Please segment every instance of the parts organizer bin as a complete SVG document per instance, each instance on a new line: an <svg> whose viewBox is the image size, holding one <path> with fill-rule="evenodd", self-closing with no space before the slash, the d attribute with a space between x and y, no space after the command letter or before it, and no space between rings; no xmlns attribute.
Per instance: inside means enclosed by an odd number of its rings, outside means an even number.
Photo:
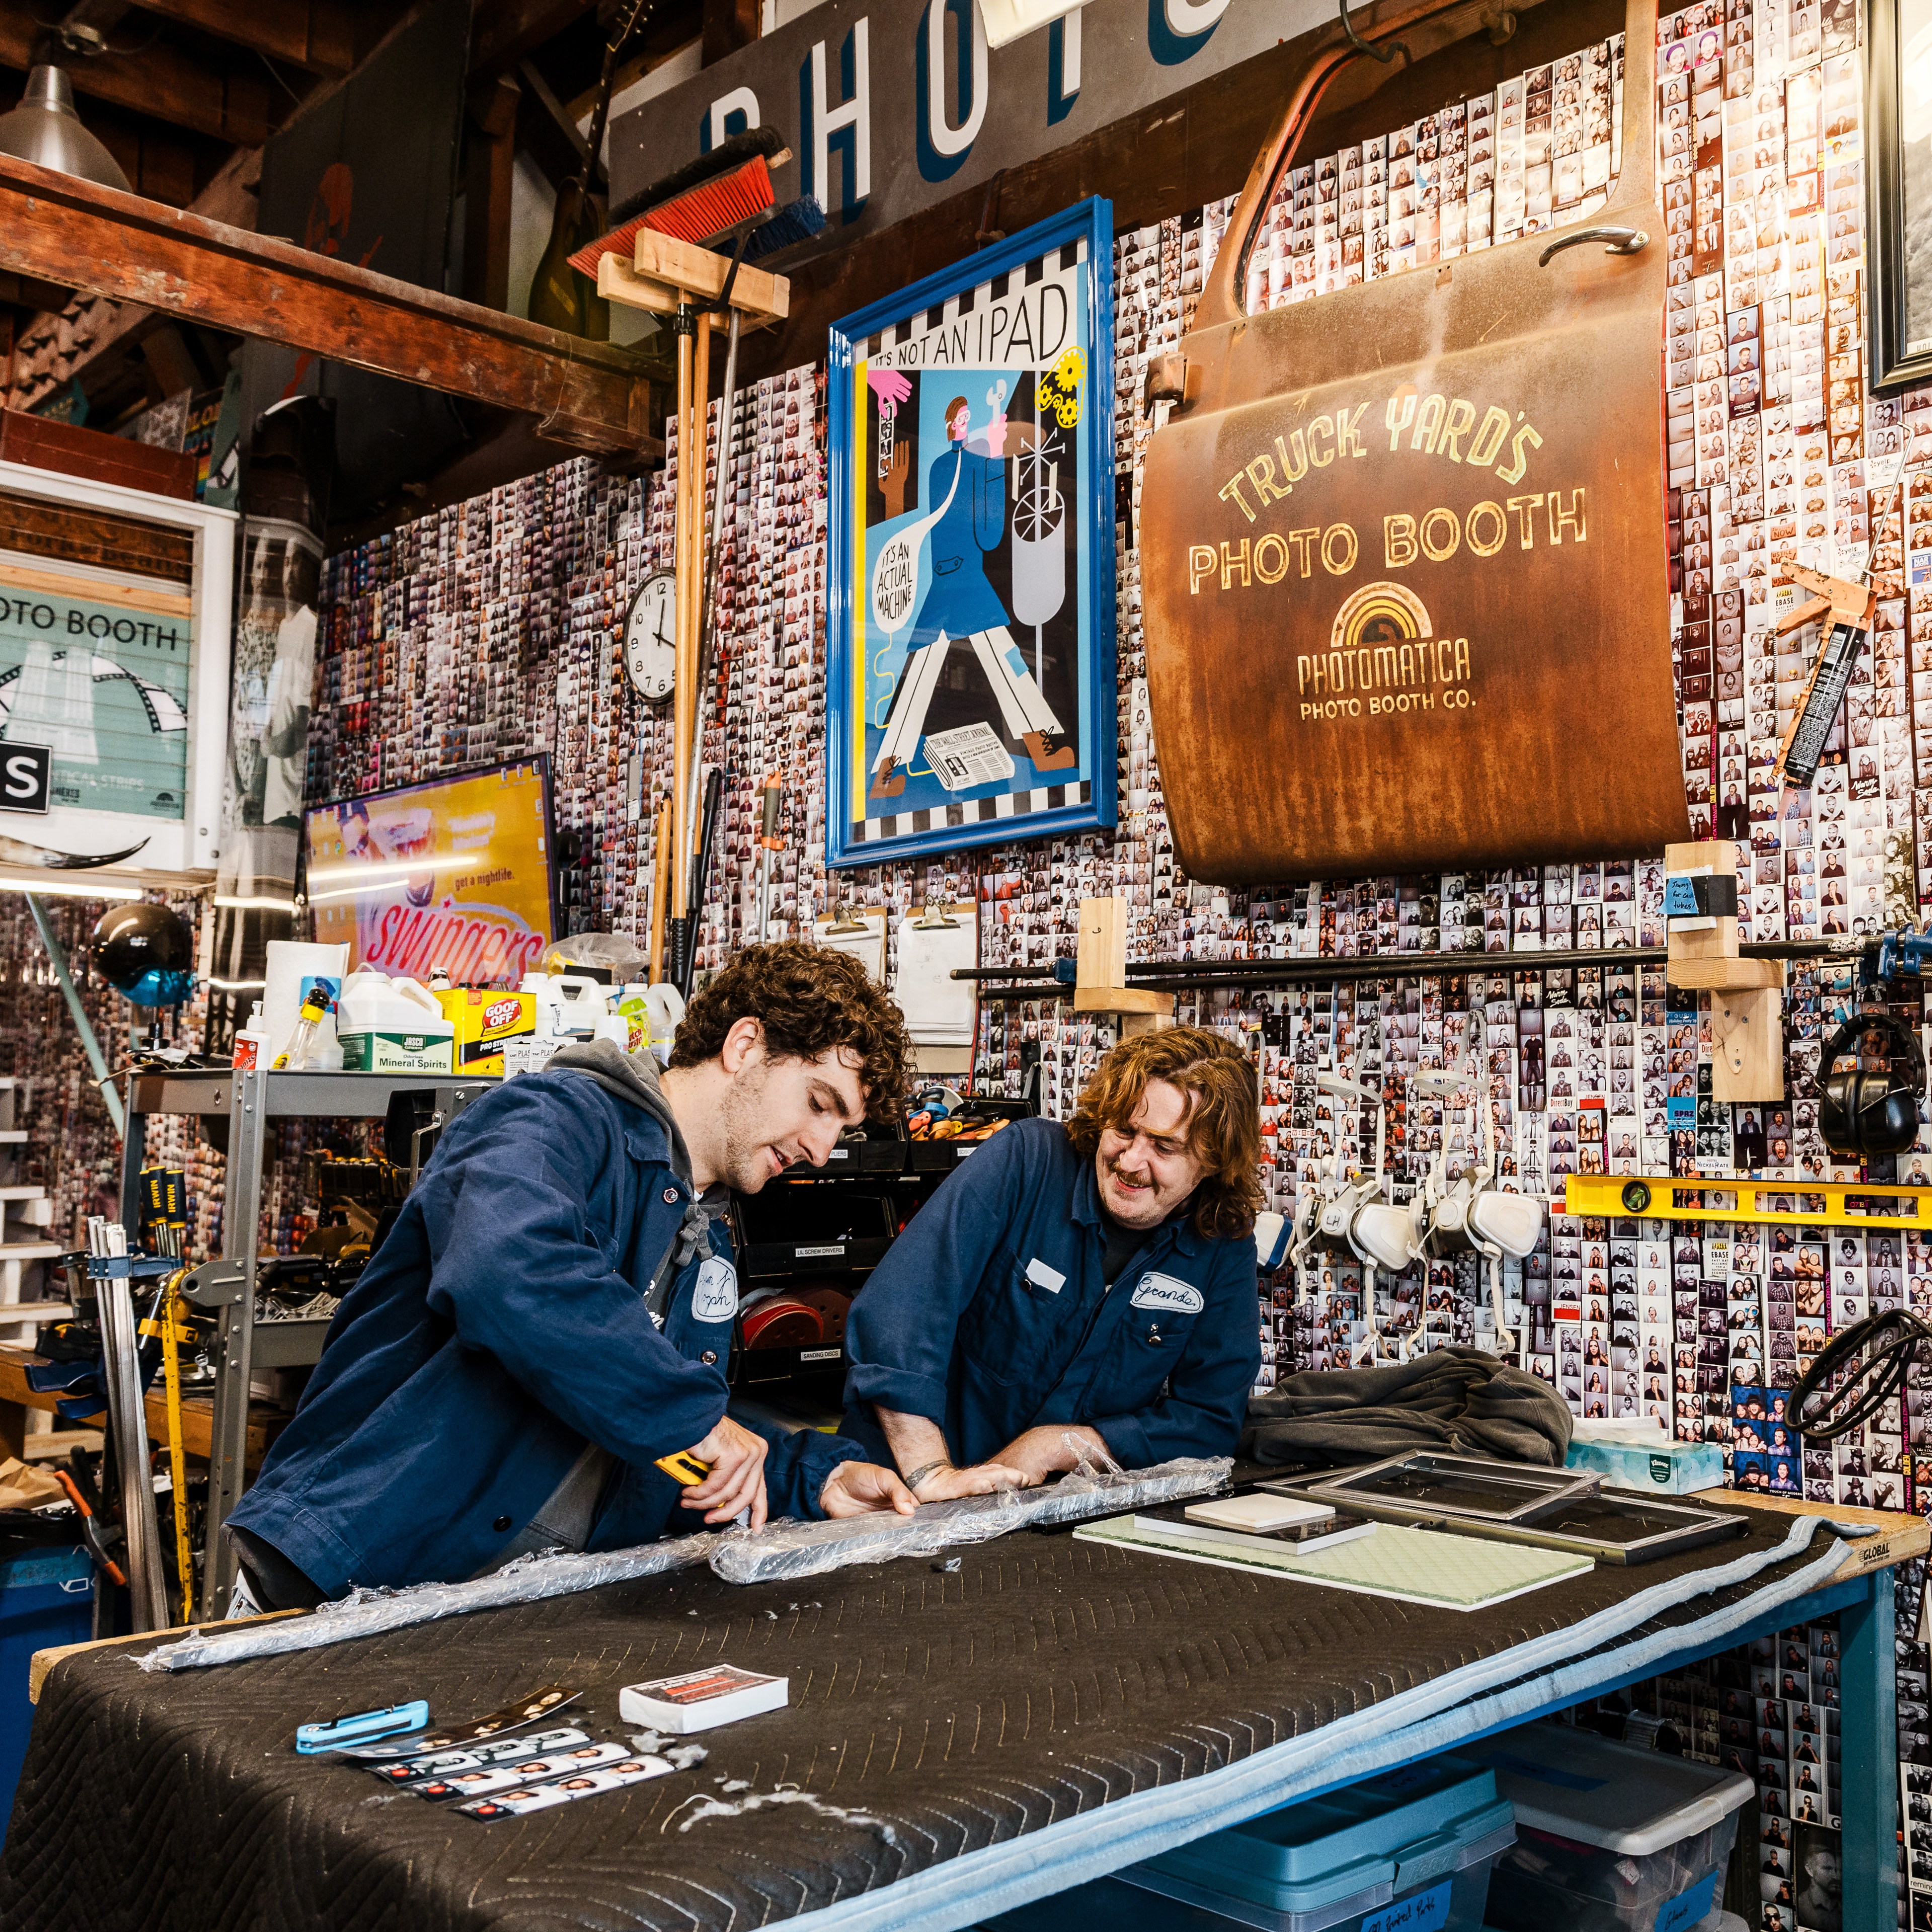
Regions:
<svg viewBox="0 0 1932 1932"><path fill-rule="evenodd" d="M1241 1924L1274 1932L1480 1932L1492 1865L1514 1840L1510 1808L1490 1771L1466 1758L1446 1754L1211 1834L1110 1878L1094 1881L986 1922L1000 1932L1206 1932Z"/></svg>
<svg viewBox="0 0 1932 1932"><path fill-rule="evenodd" d="M1755 1795L1749 1779L1690 1761L1609 1742L1586 1731L1546 1721L1523 1726L1468 1748L1470 1755L1492 1767L1499 1790L1516 1806L1517 1843L1498 1866L1489 1905L1490 1924L1502 1932L1690 1932L1718 1910L1737 1828L1738 1810Z"/></svg>
<svg viewBox="0 0 1932 1932"><path fill-rule="evenodd" d="M88 1640L92 1631L92 1569L86 1550L37 1549L0 1563L0 1838L3 1836L27 1748L34 1712L27 1689L32 1656L43 1648Z"/></svg>

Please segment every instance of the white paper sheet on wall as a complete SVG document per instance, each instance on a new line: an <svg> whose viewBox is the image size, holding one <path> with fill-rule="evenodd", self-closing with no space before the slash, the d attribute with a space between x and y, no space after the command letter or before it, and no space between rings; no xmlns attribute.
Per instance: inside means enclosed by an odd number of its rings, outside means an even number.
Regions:
<svg viewBox="0 0 1932 1932"><path fill-rule="evenodd" d="M976 1000L974 982L953 980L950 975L956 968L970 969L977 964L977 908L970 902L905 917L898 928L898 957L892 988L915 1044L929 1046L969 1046L974 1042L976 1020Z"/></svg>
<svg viewBox="0 0 1932 1932"><path fill-rule="evenodd" d="M817 944L850 954L860 960L874 980L883 986L886 980L886 913L884 908L855 908L840 912L834 920L814 922L814 935Z"/></svg>

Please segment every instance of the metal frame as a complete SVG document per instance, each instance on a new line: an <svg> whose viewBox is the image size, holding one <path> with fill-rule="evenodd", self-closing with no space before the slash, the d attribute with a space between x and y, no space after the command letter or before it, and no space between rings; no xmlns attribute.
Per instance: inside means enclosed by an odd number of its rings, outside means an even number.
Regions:
<svg viewBox="0 0 1932 1932"><path fill-rule="evenodd" d="M1925 380L1932 373L1932 353L1922 344L1915 349L1906 337L1906 200L1902 140L1900 0L1868 0L1864 38L1865 216L1870 244L1868 274L1870 388L1874 396L1888 395Z"/></svg>
<svg viewBox="0 0 1932 1932"><path fill-rule="evenodd" d="M1490 1466L1483 1459L1432 1450L1410 1450L1361 1468L1331 1471L1262 1486L1328 1502L1340 1512L1402 1525L1458 1531L1488 1539L1567 1552L1618 1565L1636 1564L1702 1546L1742 1530L1744 1520L1732 1513L1678 1498L1661 1498L1610 1487L1594 1474L1508 1464ZM1514 1505L1490 1508L1403 1497L1358 1486L1364 1480L1421 1462L1432 1462L1450 1480L1466 1470L1474 1480L1522 1490L1526 1499ZM1673 1526L1624 1543L1595 1537L1563 1525L1562 1511L1586 1503L1678 1519Z"/></svg>
<svg viewBox="0 0 1932 1932"><path fill-rule="evenodd" d="M188 532L194 544L188 625L193 640L187 710L188 718L183 808L179 821L60 806L33 821L34 836L64 847L77 843L90 850L125 844L130 826L146 832L146 845L130 860L86 874L116 884L202 884L213 878L218 855L232 646L233 589L238 515L233 511L11 462L0 462L0 489L62 506L99 510ZM91 573L86 567L73 567L72 596L86 597ZM95 583L122 580L116 573L95 572ZM13 163L0 156L0 175Z"/></svg>
<svg viewBox="0 0 1932 1932"><path fill-rule="evenodd" d="M1426 1748L1370 1772L1310 1790L1297 1802L1346 1787L1575 1706L1580 1702L1680 1670L1685 1665L1736 1648L1754 1640L1838 1612L1840 1621L1840 1725L1842 1742L1838 1799L1843 1858L1842 1924L1849 1928L1890 1928L1895 1923L1898 1882L1896 1853L1900 1778L1897 1753L1894 1582L1891 1568L1839 1581L1765 1614L1711 1643L1693 1646L1633 1671L1610 1672L1580 1694L1568 1693L1533 1711L1446 1739L1436 1736Z"/></svg>
<svg viewBox="0 0 1932 1932"><path fill-rule="evenodd" d="M268 1120L277 1118L369 1118L386 1114L391 1096L399 1091L432 1094L439 1126L446 1125L497 1082L496 1077L217 1069L203 1072L138 1073L130 1076L122 1180L122 1199L133 1201L145 1154L146 1121L149 1114L226 1115L230 1123L221 1260L234 1265L201 1304L219 1308L220 1325L202 1594L212 1618L224 1616L236 1574L232 1554L220 1531L245 1490L249 1382L253 1367L305 1365L318 1359L327 1322L309 1320L264 1328L259 1353L254 1315L260 1196ZM284 1325L302 1335L274 1333Z"/></svg>
<svg viewBox="0 0 1932 1932"><path fill-rule="evenodd" d="M1114 826L1117 814L1117 716L1114 658L1105 642L1114 636L1116 586L1113 475L1115 396L1110 378L1114 346L1112 202L1092 196L832 323L828 334L828 715L826 775L827 866L835 870L1028 838L1063 836ZM1080 594L1089 600L1089 646L1079 694L1082 764L1090 774L1090 802L980 820L965 820L956 802L932 808L932 829L856 843L852 838L850 800L855 758L864 766L864 719L855 719L854 609L865 606L867 586L854 581L855 450L863 434L862 412L855 409L852 376L866 338L907 321L1080 238L1088 242L1089 359L1082 418L1076 431L1085 477L1083 500L1070 502L1066 514L1082 544ZM913 809L881 810L878 815L910 818Z"/></svg>
<svg viewBox="0 0 1932 1932"><path fill-rule="evenodd" d="M1379 1510L1433 1522L1450 1517L1488 1528L1520 1522L1578 1495L1595 1492L1601 1479L1591 1472L1503 1462L1437 1450L1407 1450L1363 1467L1334 1470L1294 1482L1298 1490L1358 1514L1367 1514L1364 1503ZM1358 1486L1400 1469L1438 1474L1446 1483L1462 1477L1521 1492L1521 1499L1507 1507L1488 1507L1452 1500L1429 1503Z"/></svg>

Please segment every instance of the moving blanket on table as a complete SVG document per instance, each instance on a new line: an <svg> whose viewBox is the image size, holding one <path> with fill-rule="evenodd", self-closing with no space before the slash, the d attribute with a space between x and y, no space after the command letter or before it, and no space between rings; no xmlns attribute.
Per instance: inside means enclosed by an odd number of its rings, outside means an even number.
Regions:
<svg viewBox="0 0 1932 1932"><path fill-rule="evenodd" d="M320 1650L182 1673L143 1673L127 1649L91 1652L61 1664L46 1682L0 1869L0 1924L12 1932L298 1928L731 1932L789 1921L804 1932L907 1925L944 1932L1258 1811L1406 1751L1397 1732L1479 1696L1504 1716L1534 1708L1558 1670L1616 1673L1693 1642L1710 1643L1825 1582L1846 1548L1822 1522L1748 1511L1748 1537L1640 1569L1606 1568L1468 1615L1167 1560L1042 1532L1017 1533L947 1559L908 1558L798 1582L735 1586L698 1569L431 1624ZM574 1717L595 1737L623 1738L620 1687L722 1660L790 1677L790 1708L706 1734L706 1764L560 1810L484 1825L380 1786L366 1773L292 1753L298 1723L422 1695L439 1723L482 1714L542 1682L584 1687Z"/></svg>

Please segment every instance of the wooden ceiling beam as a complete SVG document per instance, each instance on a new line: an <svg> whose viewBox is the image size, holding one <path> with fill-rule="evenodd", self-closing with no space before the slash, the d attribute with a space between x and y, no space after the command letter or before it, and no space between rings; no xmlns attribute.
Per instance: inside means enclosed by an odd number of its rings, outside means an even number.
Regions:
<svg viewBox="0 0 1932 1932"><path fill-rule="evenodd" d="M173 23L194 28L277 62L332 79L350 72L357 61L357 15L340 0L249 0L245 6L234 0L138 0L143 10Z"/></svg>
<svg viewBox="0 0 1932 1932"><path fill-rule="evenodd" d="M596 0L479 0L472 16L470 67L472 75L484 78L508 68L594 10Z"/></svg>
<svg viewBox="0 0 1932 1932"><path fill-rule="evenodd" d="M601 453L632 455L652 451L651 388L630 351L578 338L267 238L0 154L0 269L91 291L181 320L255 337L450 394L532 413L548 440Z"/></svg>
<svg viewBox="0 0 1932 1932"><path fill-rule="evenodd" d="M56 310L64 308L72 292L46 280L0 273L0 304L24 308L30 311Z"/></svg>
<svg viewBox="0 0 1932 1932"><path fill-rule="evenodd" d="M68 69L76 94L96 98L160 121L242 146L258 146L272 129L269 75L256 63L252 74L246 69L218 71L164 41L132 54L109 53L74 60ZM24 73L31 67L38 32L24 10L0 10L0 66Z"/></svg>

